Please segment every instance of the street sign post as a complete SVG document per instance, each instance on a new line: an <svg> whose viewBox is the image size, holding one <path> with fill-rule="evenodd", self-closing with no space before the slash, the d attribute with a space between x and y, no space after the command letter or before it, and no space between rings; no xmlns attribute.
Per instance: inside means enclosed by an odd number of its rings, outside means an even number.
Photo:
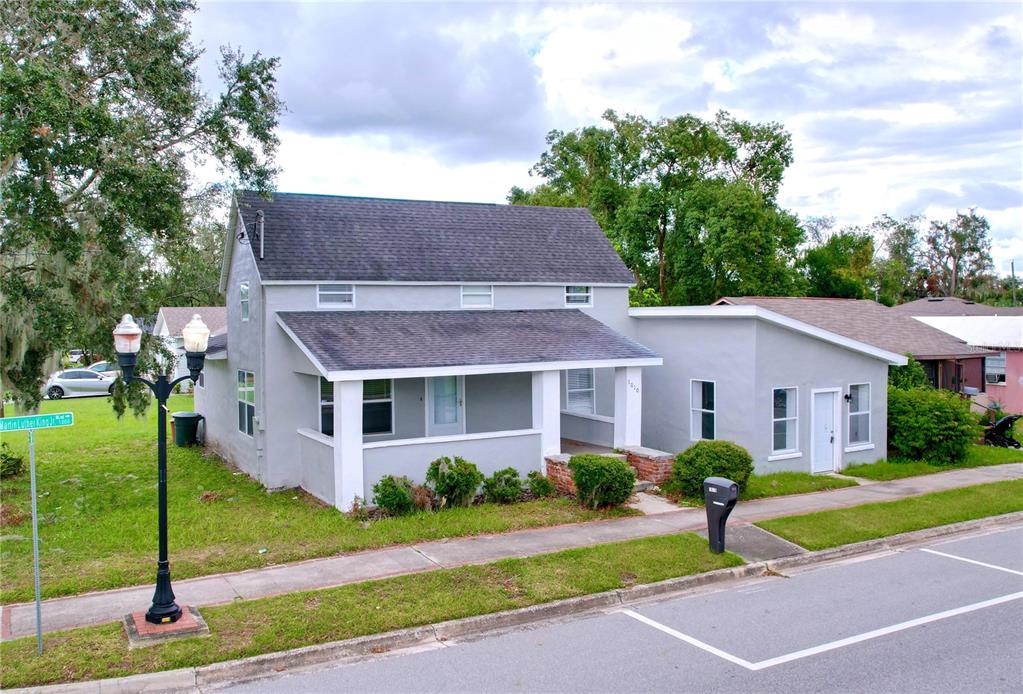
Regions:
<svg viewBox="0 0 1023 694"><path fill-rule="evenodd" d="M73 412L58 413L0 418L0 432L28 430L29 443L31 508L32 520L33 546L34 580L36 615L37 653L42 656L41 600L39 554L37 501L34 434L36 429L72 426L74 422Z"/></svg>

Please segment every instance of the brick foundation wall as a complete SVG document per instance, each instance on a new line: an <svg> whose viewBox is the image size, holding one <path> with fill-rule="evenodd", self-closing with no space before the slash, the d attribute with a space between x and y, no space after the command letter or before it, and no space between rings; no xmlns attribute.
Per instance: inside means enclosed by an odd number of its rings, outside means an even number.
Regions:
<svg viewBox="0 0 1023 694"><path fill-rule="evenodd" d="M577 490L572 478L572 474L568 467L569 456L554 456L546 458L546 468L547 476L561 494L575 495Z"/></svg>
<svg viewBox="0 0 1023 694"><path fill-rule="evenodd" d="M626 448L626 460L636 471L638 479L651 482L660 485L668 479L674 462L674 456L666 452L644 448Z"/></svg>

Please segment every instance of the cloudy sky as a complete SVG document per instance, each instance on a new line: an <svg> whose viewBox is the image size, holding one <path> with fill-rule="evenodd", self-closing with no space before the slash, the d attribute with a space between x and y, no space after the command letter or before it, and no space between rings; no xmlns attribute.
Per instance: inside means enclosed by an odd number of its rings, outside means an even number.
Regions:
<svg viewBox="0 0 1023 694"><path fill-rule="evenodd" d="M225 44L280 57L279 90L288 107L281 129L279 190L356 195L501 202L512 185L529 187L539 182L527 172L543 151L545 132L597 123L605 108L655 118L689 112L708 117L722 108L751 121L781 121L794 137L795 162L786 175L780 203L798 214L835 216L840 224L864 224L879 213L949 216L956 210L976 205L992 223L996 268L1006 273L1013 257L1023 272L1023 19L1021 3L788 3L556 4L498 3L395 4L206 2L193 19L194 38L208 50L202 66L204 83L214 85L217 46Z"/></svg>

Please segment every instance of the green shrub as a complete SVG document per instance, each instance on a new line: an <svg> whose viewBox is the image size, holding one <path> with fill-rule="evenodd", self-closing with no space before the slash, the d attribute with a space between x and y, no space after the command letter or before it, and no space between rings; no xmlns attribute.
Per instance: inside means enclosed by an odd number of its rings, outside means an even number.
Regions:
<svg viewBox="0 0 1023 694"><path fill-rule="evenodd" d="M577 496L584 506L595 509L603 507L620 505L631 496L635 480L634 470L621 459L592 454L581 454L572 457L568 465L577 489Z"/></svg>
<svg viewBox="0 0 1023 694"><path fill-rule="evenodd" d="M888 381L890 387L905 390L912 388L928 388L932 387L929 379L922 365L907 353L907 364L903 366L893 366L889 367L889 376Z"/></svg>
<svg viewBox="0 0 1023 694"><path fill-rule="evenodd" d="M0 478L8 478L20 475L24 469L24 458L13 453L7 443L4 442L0 444Z"/></svg>
<svg viewBox="0 0 1023 694"><path fill-rule="evenodd" d="M968 401L949 391L929 388L912 388L907 390L890 388L888 392L888 446L890 455L915 460L921 460L937 465L954 465L964 461L971 445L980 435L980 430L973 415Z"/></svg>
<svg viewBox="0 0 1023 694"><path fill-rule="evenodd" d="M416 508L413 490L413 484L409 478L404 476L400 477L389 475L384 477L372 487L375 504L392 516L400 516L409 514Z"/></svg>
<svg viewBox="0 0 1023 694"><path fill-rule="evenodd" d="M426 480L432 485L442 507L467 506L471 504L484 477L477 467L473 464L460 457L451 457L445 456L432 461L426 475Z"/></svg>
<svg viewBox="0 0 1023 694"><path fill-rule="evenodd" d="M536 498L548 498L556 495L557 491L555 485L539 471L534 470L528 473L527 478L527 483L531 494Z"/></svg>
<svg viewBox="0 0 1023 694"><path fill-rule="evenodd" d="M483 482L483 490L485 501L506 504L518 501L522 494L522 483L518 473L514 468L510 467L497 471Z"/></svg>
<svg viewBox="0 0 1023 694"><path fill-rule="evenodd" d="M662 486L667 493L690 498L703 498L703 482L707 477L718 476L730 479L738 485L741 493L744 489L753 470L753 461L751 455L742 447L730 441L718 440L707 440L697 442L677 455L668 480Z"/></svg>

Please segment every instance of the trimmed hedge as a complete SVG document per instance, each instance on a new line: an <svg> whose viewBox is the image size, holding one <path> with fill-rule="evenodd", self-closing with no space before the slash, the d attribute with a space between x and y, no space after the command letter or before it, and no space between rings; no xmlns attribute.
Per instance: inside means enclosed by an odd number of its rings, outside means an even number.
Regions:
<svg viewBox="0 0 1023 694"><path fill-rule="evenodd" d="M737 483L741 493L745 488L754 466L751 455L742 447L730 441L718 440L706 440L697 442L677 455L668 480L662 486L666 492L689 498L703 498L703 480L711 476L725 477Z"/></svg>
<svg viewBox="0 0 1023 694"><path fill-rule="evenodd" d="M527 478L527 482L531 495L536 498L544 498L556 496L557 490L553 482L543 475L540 471L535 470L528 473Z"/></svg>
<svg viewBox="0 0 1023 694"><path fill-rule="evenodd" d="M624 460L593 454L581 454L572 457L568 465L576 486L578 499L583 505L594 509L622 504L631 496L635 480L635 472Z"/></svg>
<svg viewBox="0 0 1023 694"><path fill-rule="evenodd" d="M452 457L444 456L433 461L430 465L426 475L427 482L431 484L438 498L441 507L464 506L469 506L472 502L480 485L484 480L484 476L474 464L458 456Z"/></svg>
<svg viewBox="0 0 1023 694"><path fill-rule="evenodd" d="M971 444L979 438L981 433L968 401L949 391L930 388L912 388L908 389L888 388L888 440L889 456L915 460L922 460L935 465L957 465L965 460Z"/></svg>

